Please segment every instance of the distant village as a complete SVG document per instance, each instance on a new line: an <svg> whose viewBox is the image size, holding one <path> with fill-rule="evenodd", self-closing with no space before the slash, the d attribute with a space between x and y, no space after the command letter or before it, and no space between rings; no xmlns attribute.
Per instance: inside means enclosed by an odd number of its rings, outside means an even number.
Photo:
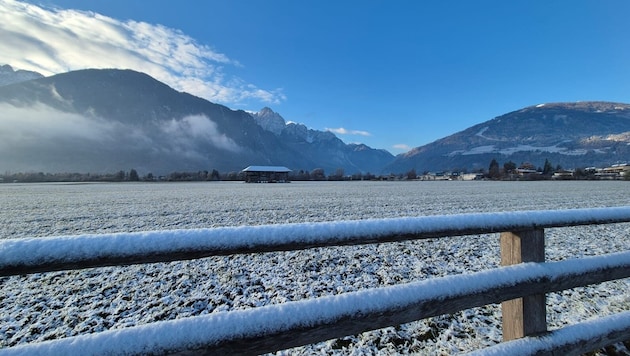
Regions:
<svg viewBox="0 0 630 356"><path fill-rule="evenodd" d="M471 180L625 180L630 180L630 164L616 164L609 167L599 168L595 167L591 167L580 169L559 169L549 173L545 173L541 170L532 168L518 168L508 171L504 170L495 175L483 172L473 173L451 172L428 172L417 177L418 180L460 180L464 181Z"/></svg>
<svg viewBox="0 0 630 356"><path fill-rule="evenodd" d="M414 168L405 173L378 175L369 173L356 173L349 175L345 173L343 169L338 169L328 175L322 167L311 170L292 170L286 167L270 166L249 166L240 171L235 171L222 173L216 170L191 172L173 172L169 174L157 176L150 173L142 176L134 169L112 173L97 174L91 173L46 173L40 172L14 173L6 172L0 175L0 183L61 182L169 182L196 181L241 181L255 183L265 182L277 183L296 181L447 181L499 180L512 181L551 180L630 180L630 163L616 164L606 167L594 167L571 169L563 169L559 166L553 167L549 161L545 161L545 166L537 168L527 162L517 166L511 162L506 162L501 168L496 160L492 160L488 170L483 169L473 172L449 171L432 172L426 171L418 174Z"/></svg>

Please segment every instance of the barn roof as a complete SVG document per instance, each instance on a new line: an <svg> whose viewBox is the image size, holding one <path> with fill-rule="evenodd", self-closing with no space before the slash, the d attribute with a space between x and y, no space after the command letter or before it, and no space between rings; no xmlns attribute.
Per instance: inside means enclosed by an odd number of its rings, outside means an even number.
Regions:
<svg viewBox="0 0 630 356"><path fill-rule="evenodd" d="M246 172L291 172L292 170L286 167L282 166L249 166L241 171Z"/></svg>

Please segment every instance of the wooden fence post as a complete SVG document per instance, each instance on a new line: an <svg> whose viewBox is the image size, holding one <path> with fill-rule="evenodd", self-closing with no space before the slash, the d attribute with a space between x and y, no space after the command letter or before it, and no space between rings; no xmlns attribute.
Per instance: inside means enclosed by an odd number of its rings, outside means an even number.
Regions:
<svg viewBox="0 0 630 356"><path fill-rule="evenodd" d="M538 294L516 299L506 301L502 303L502 324L503 340L507 341L547 331L546 316L546 294ZM506 266L526 262L544 262L545 258L544 237L544 229L531 230L512 232L502 232L500 236L501 256L501 265Z"/></svg>

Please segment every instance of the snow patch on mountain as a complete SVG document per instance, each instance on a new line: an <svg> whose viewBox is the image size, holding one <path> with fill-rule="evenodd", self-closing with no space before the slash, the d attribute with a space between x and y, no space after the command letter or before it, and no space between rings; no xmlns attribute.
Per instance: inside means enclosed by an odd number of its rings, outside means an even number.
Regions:
<svg viewBox="0 0 630 356"><path fill-rule="evenodd" d="M591 136L586 138L581 141L583 143L598 143L602 141L623 142L629 143L630 145L630 132L625 132L623 133L616 134L612 134L605 136L597 135Z"/></svg>
<svg viewBox="0 0 630 356"><path fill-rule="evenodd" d="M590 151L586 149L569 149L565 147L559 147L561 143L551 146L546 146L542 147L522 144L514 147L497 147L494 145L487 145L474 147L468 150L456 150L449 153L445 156L452 157L459 155L473 155L495 153L495 154L510 155L519 152L546 152L572 156L585 155ZM601 153L606 153L605 149L593 149L592 152Z"/></svg>
<svg viewBox="0 0 630 356"><path fill-rule="evenodd" d="M484 132L488 130L489 127L488 126L484 127L475 135L483 138L487 138L484 136L483 137Z"/></svg>

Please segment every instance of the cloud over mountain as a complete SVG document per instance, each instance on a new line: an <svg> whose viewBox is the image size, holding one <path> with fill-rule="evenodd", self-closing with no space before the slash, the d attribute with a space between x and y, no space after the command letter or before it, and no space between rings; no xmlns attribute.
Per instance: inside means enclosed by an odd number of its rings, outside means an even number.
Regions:
<svg viewBox="0 0 630 356"><path fill-rule="evenodd" d="M217 148L233 152L238 152L242 149L231 139L219 131L216 123L211 120L204 114L186 116L180 120L173 119L164 123L161 128L177 146L186 147L191 147L195 140L200 140L208 142ZM197 156L204 157L201 153Z"/></svg>
<svg viewBox="0 0 630 356"><path fill-rule="evenodd" d="M9 154L13 160L23 162L18 169L29 169L30 156L45 156L49 151L70 152L77 151L90 152L116 147L129 150L131 152L183 157L187 159L204 160L208 153L207 144L228 155L242 153L245 149L221 131L217 124L205 114L190 115L177 119L151 121L145 125L106 119L92 112L79 113L62 111L42 103L37 102L27 106L14 105L7 103L0 103L0 112L3 116L0 122L0 152Z"/></svg>
<svg viewBox="0 0 630 356"><path fill-rule="evenodd" d="M342 127L338 128L326 128L326 131L328 131L341 135L349 135L366 136L371 136L370 132L359 130L349 130Z"/></svg>
<svg viewBox="0 0 630 356"><path fill-rule="evenodd" d="M0 111L3 117L0 133L0 148L13 148L32 145L34 143L42 142L76 140L86 140L104 142L114 138L118 134L125 132L120 124L113 122L95 118L90 118L74 113L63 112L42 104L37 104L30 107L19 107L4 103L0 103Z"/></svg>
<svg viewBox="0 0 630 356"><path fill-rule="evenodd" d="M2 170L17 171L68 172L113 172L132 167L142 173L150 172L160 174L176 171L195 171L217 169L222 172L238 171L249 165L284 165L292 169L309 171L315 168L322 168L329 172L342 168L349 172L375 171L394 158L388 152L355 145L346 145L332 133L312 130L303 125L287 124L280 115L267 108L261 114L236 111L189 94L180 92L145 74L131 70L105 69L86 69L0 86L0 162ZM272 121L274 125L264 125L256 120Z"/></svg>
<svg viewBox="0 0 630 356"><path fill-rule="evenodd" d="M412 147L406 144L396 144L392 146L392 148L405 151L408 151L412 149Z"/></svg>
<svg viewBox="0 0 630 356"><path fill-rule="evenodd" d="M145 72L177 89L226 105L236 105L252 100L265 103L278 103L286 99L281 89L263 89L242 79L226 73L226 68L242 66L239 62L208 46L199 43L179 30L157 25L129 20L123 21L91 12L50 8L9 0L0 0L0 60L18 68L36 71L45 75L50 75L85 68L126 68Z"/></svg>

